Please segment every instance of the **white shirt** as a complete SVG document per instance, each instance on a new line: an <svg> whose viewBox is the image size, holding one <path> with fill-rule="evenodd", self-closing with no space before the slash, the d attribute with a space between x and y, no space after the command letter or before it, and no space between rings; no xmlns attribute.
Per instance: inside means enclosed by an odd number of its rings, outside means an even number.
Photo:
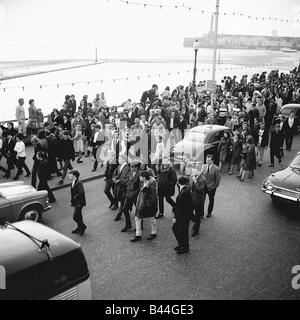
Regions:
<svg viewBox="0 0 300 320"><path fill-rule="evenodd" d="M95 131L93 142L96 143L97 141L98 136L100 132L100 131L96 132Z"/></svg>
<svg viewBox="0 0 300 320"><path fill-rule="evenodd" d="M289 116L288 121L289 127L292 128L294 123L294 118L290 118Z"/></svg>
<svg viewBox="0 0 300 320"><path fill-rule="evenodd" d="M125 162L121 164L119 171L119 173L121 173L123 169L126 164L126 162Z"/></svg>
<svg viewBox="0 0 300 320"><path fill-rule="evenodd" d="M261 144L264 131L265 130L260 129L259 132L259 144Z"/></svg>
<svg viewBox="0 0 300 320"><path fill-rule="evenodd" d="M72 188L74 188L75 183L77 179L74 179L72 182Z"/></svg>
<svg viewBox="0 0 300 320"><path fill-rule="evenodd" d="M161 143L157 143L155 154L155 160L162 159L165 149L164 144L163 142L159 142Z"/></svg>
<svg viewBox="0 0 300 320"><path fill-rule="evenodd" d="M173 129L174 127L174 118L171 118L170 121L170 128Z"/></svg>
<svg viewBox="0 0 300 320"><path fill-rule="evenodd" d="M17 156L20 157L26 157L25 146L24 142L22 141L18 141L20 142L16 142L16 144L14 150L15 151L17 152Z"/></svg>

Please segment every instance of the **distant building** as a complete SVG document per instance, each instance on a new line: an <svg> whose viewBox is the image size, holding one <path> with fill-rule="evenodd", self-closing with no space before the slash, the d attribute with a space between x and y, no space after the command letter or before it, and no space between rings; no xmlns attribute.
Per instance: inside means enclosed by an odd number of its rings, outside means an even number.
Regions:
<svg viewBox="0 0 300 320"><path fill-rule="evenodd" d="M218 34L218 48L241 49L260 49L279 50L283 48L290 48L300 50L300 37L290 37L270 36L248 35ZM213 34L210 30L210 32L202 37L197 38L201 45L204 48L211 48L213 45ZM186 47L193 47L193 42L197 39L195 38L185 38L183 46Z"/></svg>

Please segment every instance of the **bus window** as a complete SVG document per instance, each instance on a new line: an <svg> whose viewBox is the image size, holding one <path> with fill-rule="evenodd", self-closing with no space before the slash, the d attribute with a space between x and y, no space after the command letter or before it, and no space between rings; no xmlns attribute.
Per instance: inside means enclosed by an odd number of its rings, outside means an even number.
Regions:
<svg viewBox="0 0 300 320"><path fill-rule="evenodd" d="M89 273L85 258L81 248L77 249L55 258L51 261L47 261L33 266L29 268L8 276L6 286L7 290L2 290L1 294L3 299L39 299L39 300L52 298L89 279Z"/></svg>

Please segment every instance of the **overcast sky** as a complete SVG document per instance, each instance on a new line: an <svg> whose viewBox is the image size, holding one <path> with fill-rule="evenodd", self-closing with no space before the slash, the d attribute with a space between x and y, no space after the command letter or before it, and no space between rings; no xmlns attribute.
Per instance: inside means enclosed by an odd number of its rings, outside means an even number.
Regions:
<svg viewBox="0 0 300 320"><path fill-rule="evenodd" d="M187 49L183 49L183 43L184 37L200 36L209 31L211 15L183 10L136 7L132 5L127 6L115 0L0 0L0 59L14 58L18 59L59 58L87 58L94 55L94 46L98 43L100 56L104 58L117 57L151 57L184 55ZM220 12L242 12L251 15L292 19L300 19L300 5L299 0L253 0L249 1L233 0L220 0ZM245 18L235 17L225 17L220 15L219 33L227 33L271 35L273 30L278 30L278 35L295 36L300 36L300 24L268 22L259 22ZM165 4L193 6L205 10L214 11L215 0L192 0L188 1L154 0L134 0L139 2Z"/></svg>

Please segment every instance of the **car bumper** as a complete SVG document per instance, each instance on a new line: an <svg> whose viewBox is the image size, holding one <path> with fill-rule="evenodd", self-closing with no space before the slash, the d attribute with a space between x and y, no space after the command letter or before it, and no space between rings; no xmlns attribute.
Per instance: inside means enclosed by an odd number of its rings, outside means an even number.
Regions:
<svg viewBox="0 0 300 320"><path fill-rule="evenodd" d="M296 197L280 193L275 191L269 190L265 188L262 188L262 190L263 192L272 196L274 196L282 199L289 200L295 202L300 202L300 201L299 197Z"/></svg>
<svg viewBox="0 0 300 320"><path fill-rule="evenodd" d="M51 209L51 205L48 200L47 200L45 205L43 209L45 211L43 212L50 210Z"/></svg>

